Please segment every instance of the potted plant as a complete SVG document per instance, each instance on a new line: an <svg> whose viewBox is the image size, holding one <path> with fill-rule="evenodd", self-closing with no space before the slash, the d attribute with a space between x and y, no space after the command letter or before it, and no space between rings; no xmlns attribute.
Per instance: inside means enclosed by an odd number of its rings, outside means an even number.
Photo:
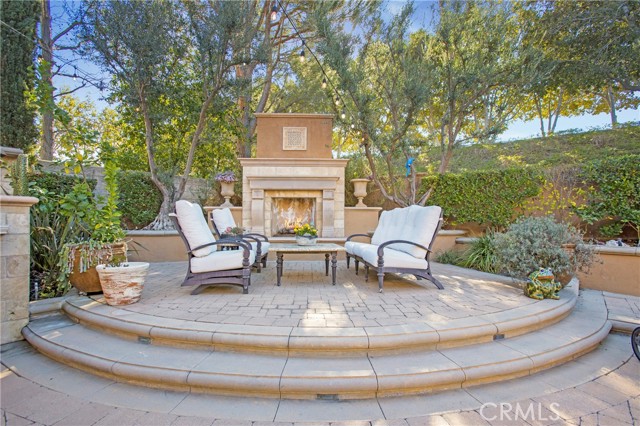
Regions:
<svg viewBox="0 0 640 426"><path fill-rule="evenodd" d="M73 190L60 201L61 210L64 215L74 219L76 226L84 228L88 237L65 245L60 255L61 268L62 274L68 275L70 283L80 291L87 293L102 291L98 274L95 268L98 264L117 264L127 262L127 245L125 241L126 234L120 224L120 213L117 209L117 183L116 178L117 168L108 155L110 147L103 147L102 152L104 164L105 184L108 196L104 200L94 196L86 179L74 186Z"/></svg>
<svg viewBox="0 0 640 426"><path fill-rule="evenodd" d="M221 188L220 194L224 197L225 201L220 207L233 207L233 205L230 201L230 199L234 194L234 185L237 180L235 175L233 171L227 171L220 173L216 174L214 179L219 182L220 182Z"/></svg>
<svg viewBox="0 0 640 426"><path fill-rule="evenodd" d="M147 262L126 262L124 263L112 262L108 264L101 264L96 266L97 271L104 296L106 300L107 304L115 306L126 305L135 303L140 299L149 265Z"/></svg>
<svg viewBox="0 0 640 426"><path fill-rule="evenodd" d="M307 224L297 225L294 228L294 232L296 236L296 243L302 246L311 245L315 245L317 241L317 230L313 224L305 223Z"/></svg>

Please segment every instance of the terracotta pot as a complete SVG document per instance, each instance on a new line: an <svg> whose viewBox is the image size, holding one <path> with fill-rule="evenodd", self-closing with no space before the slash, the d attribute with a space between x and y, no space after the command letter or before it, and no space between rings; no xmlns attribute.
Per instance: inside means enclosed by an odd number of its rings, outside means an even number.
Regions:
<svg viewBox="0 0 640 426"><path fill-rule="evenodd" d="M73 250L72 256L74 257L73 270L69 277L70 282L79 292L90 293L102 292L102 288L100 284L100 280L97 272L95 266L90 267L84 272L80 272L81 245ZM98 251L93 257L98 259L96 264L103 264L111 262L114 257L117 262L126 260L126 253L127 247L125 242L120 243L115 243Z"/></svg>
<svg viewBox="0 0 640 426"><path fill-rule="evenodd" d="M149 264L146 262L130 262L122 266L113 267L99 264L96 268L107 304L114 306L126 305L138 302L141 296Z"/></svg>

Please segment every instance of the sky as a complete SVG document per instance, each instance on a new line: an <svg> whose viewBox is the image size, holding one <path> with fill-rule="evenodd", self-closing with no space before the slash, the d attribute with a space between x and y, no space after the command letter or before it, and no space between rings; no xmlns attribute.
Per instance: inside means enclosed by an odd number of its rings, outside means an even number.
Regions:
<svg viewBox="0 0 640 426"><path fill-rule="evenodd" d="M573 117L559 117L556 128L556 132L572 129L586 130L610 126L610 118L608 113L594 115L585 115ZM540 136L540 123L536 120L525 122L518 120L512 122L504 133L498 137L499 142ZM414 2L415 8L412 31L430 26L432 19L432 8L437 3L433 0L418 0ZM90 86L76 92L74 95L82 99L87 98L93 102L99 111L108 106L104 98L108 95L107 91L103 92L94 87ZM640 121L640 110L625 110L617 112L619 123L635 121ZM406 2L395 0L389 0L384 3L388 16L392 16L400 12ZM77 73L101 74L98 66L81 60L77 65ZM78 82L66 77L56 76L53 85L59 88L77 86ZM52 14L54 18L63 14L62 6L64 2L60 0L52 0ZM70 74L74 72L73 67L67 67L66 72Z"/></svg>

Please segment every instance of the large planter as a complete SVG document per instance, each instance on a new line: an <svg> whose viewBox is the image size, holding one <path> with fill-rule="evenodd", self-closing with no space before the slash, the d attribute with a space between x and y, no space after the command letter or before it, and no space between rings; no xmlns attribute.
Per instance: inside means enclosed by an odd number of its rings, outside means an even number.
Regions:
<svg viewBox="0 0 640 426"><path fill-rule="evenodd" d="M79 245L71 250L70 255L73 259L73 269L69 277L69 281L79 292L90 293L94 293L102 291L98 274L95 265L102 264L107 264L113 261L118 263L126 260L127 245L123 241L122 243L115 243L94 252L90 253L89 257L84 256L83 253L89 250L88 245ZM89 261L94 266L81 268L81 263ZM80 273L81 269L85 269L85 271Z"/></svg>
<svg viewBox="0 0 640 426"><path fill-rule="evenodd" d="M107 304L114 306L126 305L138 302L141 296L149 264L146 262L128 262L130 263L115 267L103 265L98 265L96 268Z"/></svg>

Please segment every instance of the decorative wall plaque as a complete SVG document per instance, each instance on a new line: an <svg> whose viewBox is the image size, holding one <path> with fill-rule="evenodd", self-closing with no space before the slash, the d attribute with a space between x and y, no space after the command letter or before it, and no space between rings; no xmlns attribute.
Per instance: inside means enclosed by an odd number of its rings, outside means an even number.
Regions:
<svg viewBox="0 0 640 426"><path fill-rule="evenodd" d="M307 151L307 127L283 127L283 150L296 150Z"/></svg>

